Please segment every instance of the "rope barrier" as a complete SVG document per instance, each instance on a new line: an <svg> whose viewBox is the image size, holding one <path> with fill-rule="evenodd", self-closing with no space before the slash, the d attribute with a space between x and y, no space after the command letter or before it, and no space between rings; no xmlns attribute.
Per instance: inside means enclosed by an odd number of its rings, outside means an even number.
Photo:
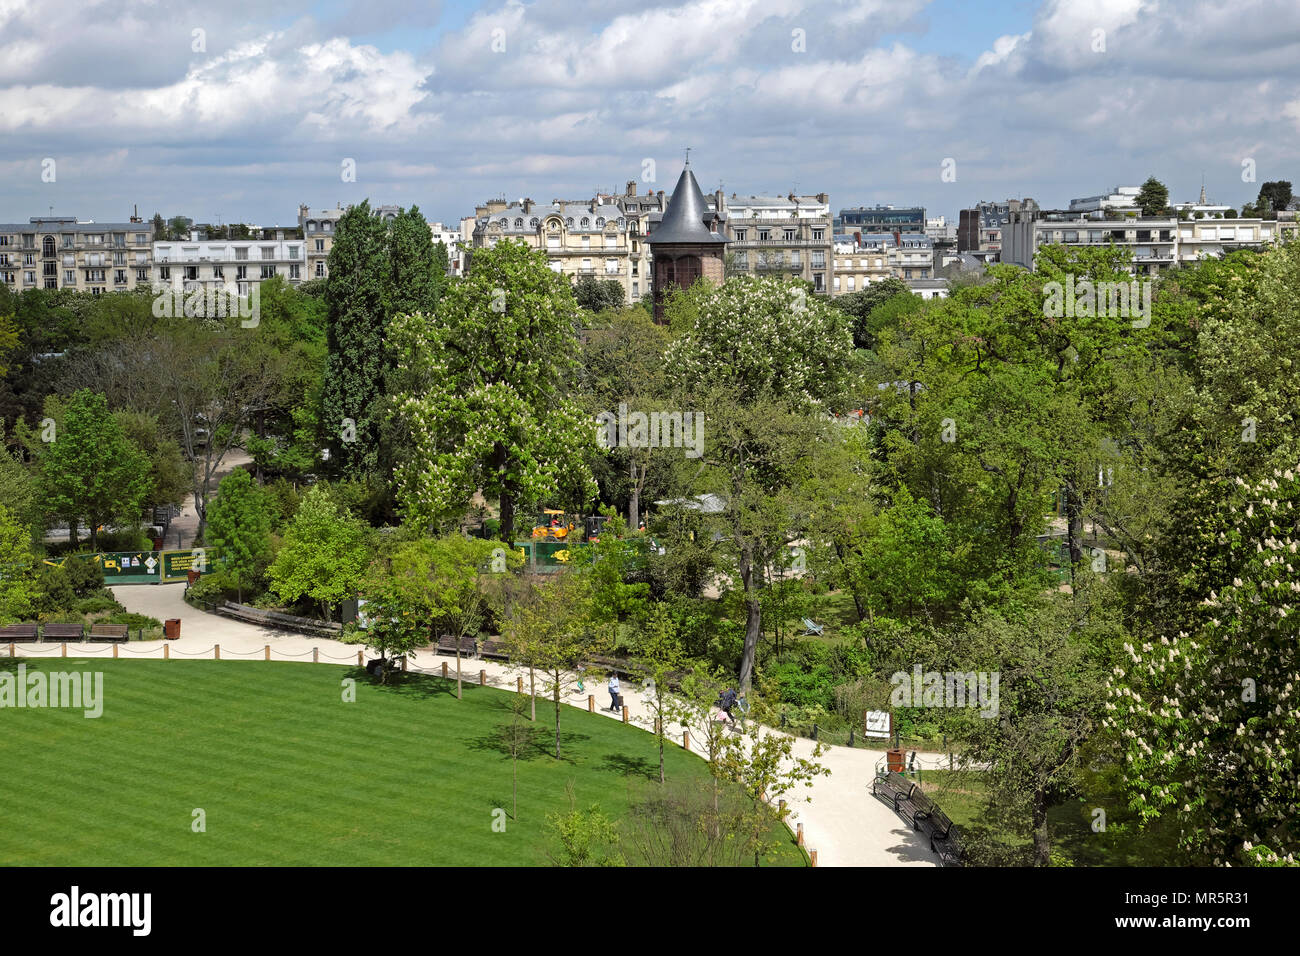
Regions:
<svg viewBox="0 0 1300 956"><path fill-rule="evenodd" d="M195 652L191 654L180 650L173 646L172 652L176 654L181 654L185 656L197 657L203 654L214 652L217 645L215 645L206 651Z"/></svg>
<svg viewBox="0 0 1300 956"><path fill-rule="evenodd" d="M155 650L155 648L145 648L138 650L132 650L124 644L119 645L122 651L128 653L142 656Z"/></svg>
<svg viewBox="0 0 1300 956"><path fill-rule="evenodd" d="M228 654L238 656L245 656L254 654L259 655L265 655L265 648L259 648L252 651L246 651L242 652L233 650L228 647L223 650L223 655Z"/></svg>
<svg viewBox="0 0 1300 956"><path fill-rule="evenodd" d="M312 654L311 650L306 651L299 654L292 654L276 649L273 644L272 651L273 656L277 654L281 655L285 657L295 658L308 656Z"/></svg>

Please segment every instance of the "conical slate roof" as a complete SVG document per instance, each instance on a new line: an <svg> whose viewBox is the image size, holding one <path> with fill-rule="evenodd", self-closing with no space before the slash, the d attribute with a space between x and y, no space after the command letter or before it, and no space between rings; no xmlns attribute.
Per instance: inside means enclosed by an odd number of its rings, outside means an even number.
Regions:
<svg viewBox="0 0 1300 956"><path fill-rule="evenodd" d="M706 244L727 242L724 238L710 231L703 221L709 210L704 197L690 167L688 162L683 169L661 221L648 238L648 244L685 243Z"/></svg>

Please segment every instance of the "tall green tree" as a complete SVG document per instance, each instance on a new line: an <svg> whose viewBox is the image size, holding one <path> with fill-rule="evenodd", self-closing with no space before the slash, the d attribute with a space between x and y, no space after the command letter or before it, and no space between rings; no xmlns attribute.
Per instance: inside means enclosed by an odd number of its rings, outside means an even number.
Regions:
<svg viewBox="0 0 1300 956"><path fill-rule="evenodd" d="M329 273L326 289L328 358L325 369L322 399L322 427L327 438L331 459L346 476L358 477L375 472L380 467L380 425L388 363L384 347L392 299L392 271L387 246L387 227L364 200L340 216L328 263Z"/></svg>
<svg viewBox="0 0 1300 956"><path fill-rule="evenodd" d="M31 613L35 594L34 586L36 558L33 551L30 529L25 526L15 513L4 504L0 503L0 625L18 622Z"/></svg>
<svg viewBox="0 0 1300 956"><path fill-rule="evenodd" d="M512 542L520 503L554 501L577 509L587 505L597 490L585 459L594 452L595 432L592 422L569 396L576 370L577 309L567 282L549 268L544 255L530 250L521 242L505 241L476 253L469 275L452 287L433 316L405 315L395 318L388 341L396 370L391 405L397 430L406 438L396 469L397 499L408 521L427 528L459 521L476 490L499 501L501 540Z"/></svg>
<svg viewBox="0 0 1300 956"><path fill-rule="evenodd" d="M1152 175L1142 185L1136 198L1136 203L1144 216L1162 216L1168 214L1169 204L1169 196L1167 187Z"/></svg>
<svg viewBox="0 0 1300 956"><path fill-rule="evenodd" d="M391 223L389 237L389 260L392 290L390 308L392 314L423 312L432 314L446 285L445 260L440 263L436 255L429 225L415 205L398 215Z"/></svg>
<svg viewBox="0 0 1300 956"><path fill-rule="evenodd" d="M852 337L847 316L810 293L804 283L768 277L736 277L717 287L699 285L669 302L670 326L683 330L665 356L684 405L705 416L706 434L691 493L713 493L726 505L715 521L733 550L746 608L746 629L739 674L743 689L750 686L761 628L760 592L763 570L796 527L796 518L805 508L791 495L824 433L826 412L840 409L856 379L852 358Z"/></svg>
<svg viewBox="0 0 1300 956"><path fill-rule="evenodd" d="M355 597L371 556L368 542L369 530L362 522L336 505L324 487L316 484L304 497L286 531L283 543L266 573L271 587L283 600L292 602L307 597L315 601L326 618L331 618L335 607L344 600Z"/></svg>
<svg viewBox="0 0 1300 956"><path fill-rule="evenodd" d="M90 529L91 548L97 547L99 528L117 523L138 524L143 503L150 486L149 463L135 445L131 443L110 411L103 395L82 388L68 399L61 422L56 422L54 435L41 459L42 485L48 514L64 519L68 523L72 542L76 543L78 526L83 521Z"/></svg>
<svg viewBox="0 0 1300 956"><path fill-rule="evenodd" d="M262 491L253 481L249 472L241 468L233 471L220 482L217 495L209 508L207 538L220 554L223 568L233 579L241 603L243 589L254 587L271 560L271 523L268 505Z"/></svg>

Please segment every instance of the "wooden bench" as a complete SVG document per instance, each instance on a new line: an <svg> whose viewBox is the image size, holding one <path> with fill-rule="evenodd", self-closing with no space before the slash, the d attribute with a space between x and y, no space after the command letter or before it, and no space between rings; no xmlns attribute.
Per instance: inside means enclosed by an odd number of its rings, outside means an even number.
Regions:
<svg viewBox="0 0 1300 956"><path fill-rule="evenodd" d="M84 635L84 623L47 623L42 626L42 641L63 641L68 640L81 641Z"/></svg>
<svg viewBox="0 0 1300 956"><path fill-rule="evenodd" d="M91 641L124 642L128 641L128 629L127 625L98 624L91 627L90 636Z"/></svg>
<svg viewBox="0 0 1300 956"><path fill-rule="evenodd" d="M38 638L38 626L34 623L24 623L0 627L0 643L36 642Z"/></svg>
<svg viewBox="0 0 1300 956"><path fill-rule="evenodd" d="M873 794L892 805L897 813L909 821L915 830L921 831L929 837L931 849L937 854L945 866L961 866L961 849L958 837L958 830L947 816L921 788L902 774L892 772L878 775L873 783Z"/></svg>
<svg viewBox="0 0 1300 956"><path fill-rule="evenodd" d="M457 653L457 639L452 635L441 635L438 640L436 649L437 653L442 653L454 655ZM477 640L473 637L464 637L459 640L459 652L463 656L475 657L478 652Z"/></svg>
<svg viewBox="0 0 1300 956"><path fill-rule="evenodd" d="M484 640L480 645L478 651L480 658L489 659L509 660L508 646L505 641Z"/></svg>

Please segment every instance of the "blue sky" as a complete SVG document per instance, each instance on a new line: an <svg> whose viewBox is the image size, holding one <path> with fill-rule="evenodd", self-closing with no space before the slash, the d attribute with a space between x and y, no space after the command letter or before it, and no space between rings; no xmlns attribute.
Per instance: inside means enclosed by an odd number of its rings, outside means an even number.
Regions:
<svg viewBox="0 0 1300 956"><path fill-rule="evenodd" d="M488 197L577 198L636 179L641 188L672 188L687 143L702 184L744 193L828 192L835 207L888 201L949 215L982 199L1030 196L1051 207L1157 174L1177 200L1195 197L1204 173L1210 198L1236 205L1253 198L1264 179L1300 179L1300 5L1290 0L999 0L673 0L655 5L636 0L369 0L365 3L166 0L0 1L0 222L54 212L103 220L156 212L208 221L294 222L299 202L315 208L362 200L420 205L428 217L452 223ZM1257 183L1242 181L1242 162L1255 164ZM940 178L945 159L955 161L955 181Z"/></svg>

